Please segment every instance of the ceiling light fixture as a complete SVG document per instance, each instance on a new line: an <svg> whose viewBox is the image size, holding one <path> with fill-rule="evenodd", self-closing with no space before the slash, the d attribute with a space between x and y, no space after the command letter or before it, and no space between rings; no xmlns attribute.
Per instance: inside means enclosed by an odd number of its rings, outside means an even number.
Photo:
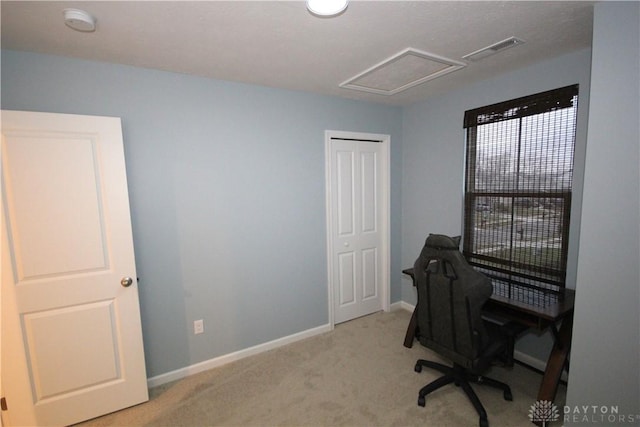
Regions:
<svg viewBox="0 0 640 427"><path fill-rule="evenodd" d="M92 15L82 10L69 8L63 10L64 20L66 25L71 28L78 31L85 32L91 32L95 31L96 25L96 19Z"/></svg>
<svg viewBox="0 0 640 427"><path fill-rule="evenodd" d="M348 4L348 0L307 0L307 8L312 14L324 17L334 16L339 14L347 8Z"/></svg>

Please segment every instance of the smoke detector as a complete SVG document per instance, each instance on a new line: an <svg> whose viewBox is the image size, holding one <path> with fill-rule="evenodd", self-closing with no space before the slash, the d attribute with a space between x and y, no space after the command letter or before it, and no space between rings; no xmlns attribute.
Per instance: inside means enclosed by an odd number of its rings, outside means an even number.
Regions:
<svg viewBox="0 0 640 427"><path fill-rule="evenodd" d="M63 10L64 20L65 24L69 27L75 30L83 32L91 32L95 31L96 25L96 19L91 15L87 12L79 9L68 8Z"/></svg>

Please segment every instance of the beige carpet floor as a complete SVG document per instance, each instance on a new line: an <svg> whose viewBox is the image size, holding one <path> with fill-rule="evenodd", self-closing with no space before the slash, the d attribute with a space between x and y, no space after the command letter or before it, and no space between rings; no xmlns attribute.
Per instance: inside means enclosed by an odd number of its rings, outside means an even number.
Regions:
<svg viewBox="0 0 640 427"><path fill-rule="evenodd" d="M83 423L85 427L112 426L443 426L478 426L478 415L460 388L450 385L428 396L425 408L417 406L417 393L421 387L440 375L427 368L419 374L413 371L417 358L443 361L432 352L417 343L409 350L402 345L410 313L399 310L388 313L378 313L338 325L330 332L151 389L149 402ZM515 399L511 402L504 401L501 391L481 386L473 385L487 411L491 426L532 426L528 418L530 408L535 402L542 375L517 364L512 368L493 367L489 376L509 383ZM560 386L556 402L564 403L565 386Z"/></svg>

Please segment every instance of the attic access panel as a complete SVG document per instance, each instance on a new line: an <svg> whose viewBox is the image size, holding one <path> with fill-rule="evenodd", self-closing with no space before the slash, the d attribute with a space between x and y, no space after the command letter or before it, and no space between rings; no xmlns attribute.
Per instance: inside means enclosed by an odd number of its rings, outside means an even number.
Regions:
<svg viewBox="0 0 640 427"><path fill-rule="evenodd" d="M393 95L417 85L460 69L466 67L465 63L411 48L407 48L374 66L340 84L340 87L384 95Z"/></svg>

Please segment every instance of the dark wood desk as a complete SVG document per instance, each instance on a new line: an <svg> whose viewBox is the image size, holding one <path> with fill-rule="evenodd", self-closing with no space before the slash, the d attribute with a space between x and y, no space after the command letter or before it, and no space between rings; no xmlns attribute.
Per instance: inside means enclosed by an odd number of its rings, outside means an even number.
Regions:
<svg viewBox="0 0 640 427"><path fill-rule="evenodd" d="M550 328L554 337L554 344L549 356L538 393L538 400L554 401L563 370L567 364L571 340L575 291L570 289L564 289L563 293L557 301L544 307L539 307L496 295L492 295L483 308L487 313L506 318L524 326L537 329L541 331ZM413 344L418 328L416 311L414 310L404 341L404 346L410 348ZM413 268L403 270L403 273L411 277L415 284ZM562 324L558 332L557 323L562 320Z"/></svg>

